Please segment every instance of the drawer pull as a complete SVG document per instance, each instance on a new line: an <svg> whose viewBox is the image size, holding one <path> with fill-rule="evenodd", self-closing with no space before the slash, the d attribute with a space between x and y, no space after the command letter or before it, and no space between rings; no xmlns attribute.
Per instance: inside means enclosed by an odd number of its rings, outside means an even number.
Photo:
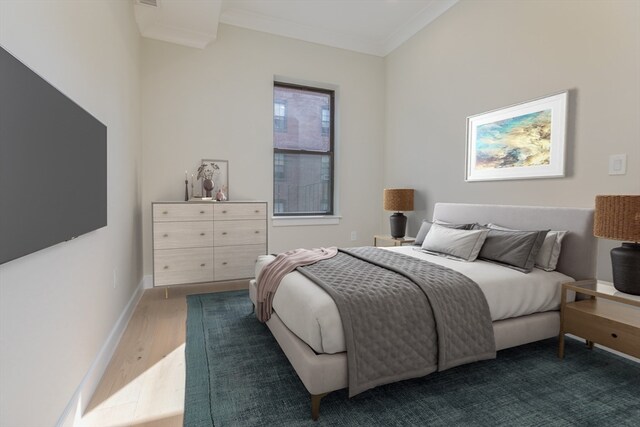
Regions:
<svg viewBox="0 0 640 427"><path fill-rule="evenodd" d="M204 214L206 212L202 210L201 209L200 214Z"/></svg>
<svg viewBox="0 0 640 427"><path fill-rule="evenodd" d="M255 213L259 213L260 212L257 208L255 211Z"/></svg>
<svg viewBox="0 0 640 427"><path fill-rule="evenodd" d="M164 236L162 237L168 237L168 234L166 233L162 235Z"/></svg>
<svg viewBox="0 0 640 427"><path fill-rule="evenodd" d="M227 232L222 232L222 235L227 235Z"/></svg>
<svg viewBox="0 0 640 427"><path fill-rule="evenodd" d="M610 335L614 338L617 338L619 336L615 333L613 333Z"/></svg>
<svg viewBox="0 0 640 427"><path fill-rule="evenodd" d="M205 263L203 263L199 266L204 267L205 267Z"/></svg>
<svg viewBox="0 0 640 427"><path fill-rule="evenodd" d="M222 213L225 214L228 212L225 210L223 210Z"/></svg>
<svg viewBox="0 0 640 427"><path fill-rule="evenodd" d="M168 210L167 212L166 210L162 212L164 215L168 214Z"/></svg>
<svg viewBox="0 0 640 427"><path fill-rule="evenodd" d="M162 268L166 270L170 268L168 267L170 266L166 265Z"/></svg>
<svg viewBox="0 0 640 427"><path fill-rule="evenodd" d="M257 229L255 232L255 234L259 234L260 233Z"/></svg>
<svg viewBox="0 0 640 427"><path fill-rule="evenodd" d="M226 260L225 262L222 262L222 265L227 265L227 264Z"/></svg>
<svg viewBox="0 0 640 427"><path fill-rule="evenodd" d="M203 232L201 232L200 235L203 236L206 234Z"/></svg>

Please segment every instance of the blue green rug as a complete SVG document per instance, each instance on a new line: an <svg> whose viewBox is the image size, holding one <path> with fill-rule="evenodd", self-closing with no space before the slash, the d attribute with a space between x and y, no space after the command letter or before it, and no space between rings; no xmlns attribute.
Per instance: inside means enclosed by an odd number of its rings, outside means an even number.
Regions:
<svg viewBox="0 0 640 427"><path fill-rule="evenodd" d="M319 421L311 422L309 395L266 326L256 320L246 291L189 296L186 351L186 386L184 426L405 426L418 425L443 426L640 426L640 365L598 349L591 351L578 341L568 339L564 361L556 358L557 340L552 339L500 351L496 360L478 362L413 380L378 387L349 399L345 390L331 393L322 399Z"/></svg>

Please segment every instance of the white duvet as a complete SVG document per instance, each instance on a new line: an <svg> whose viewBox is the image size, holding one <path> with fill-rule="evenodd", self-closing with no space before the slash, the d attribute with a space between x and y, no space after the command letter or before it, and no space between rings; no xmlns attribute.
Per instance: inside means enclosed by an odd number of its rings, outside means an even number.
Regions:
<svg viewBox="0 0 640 427"><path fill-rule="evenodd" d="M558 272L548 272L535 268L531 273L526 274L496 264L483 261L467 262L459 261L427 254L412 246L385 248L385 249L422 259L453 269L465 275L478 284L487 300L491 315L493 321L559 309L562 282L574 281L570 277ZM338 353L346 350L341 319L335 302L325 291L298 272L292 272L283 279L273 299L273 308L283 322L289 329L318 353ZM256 265L256 278L264 266L273 259L273 256L261 256Z"/></svg>

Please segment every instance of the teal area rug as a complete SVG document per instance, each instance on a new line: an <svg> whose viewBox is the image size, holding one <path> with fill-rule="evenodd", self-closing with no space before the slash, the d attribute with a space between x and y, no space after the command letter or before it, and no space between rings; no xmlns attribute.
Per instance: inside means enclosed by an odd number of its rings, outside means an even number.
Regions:
<svg viewBox="0 0 640 427"><path fill-rule="evenodd" d="M582 343L568 339L565 360L556 358L557 340L552 339L500 351L496 360L478 362L420 378L379 387L349 399L345 390L331 393L322 399L319 421L311 421L309 395L266 326L256 320L246 291L189 296L186 351L186 386L184 426L403 426L417 425L446 426L640 426L640 365L598 349L590 351Z"/></svg>

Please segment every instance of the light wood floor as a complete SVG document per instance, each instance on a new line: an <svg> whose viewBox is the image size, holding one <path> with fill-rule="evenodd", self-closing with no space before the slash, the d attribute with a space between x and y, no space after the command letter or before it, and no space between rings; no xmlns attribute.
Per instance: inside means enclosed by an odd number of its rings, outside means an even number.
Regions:
<svg viewBox="0 0 640 427"><path fill-rule="evenodd" d="M187 310L186 305L186 295L248 288L248 281L171 287L166 300L163 287L146 290L136 308L111 361L86 411L78 425L82 427L151 426L180 427L183 423L185 380L185 361L184 354Z"/></svg>

